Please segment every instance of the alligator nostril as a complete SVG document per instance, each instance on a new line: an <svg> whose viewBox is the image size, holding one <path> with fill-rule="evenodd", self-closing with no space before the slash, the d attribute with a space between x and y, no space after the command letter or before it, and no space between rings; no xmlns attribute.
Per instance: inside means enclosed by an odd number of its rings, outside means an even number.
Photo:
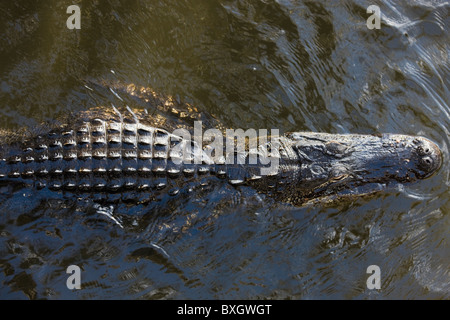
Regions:
<svg viewBox="0 0 450 320"><path fill-rule="evenodd" d="M422 158L420 162L422 166L422 167L426 168L430 168L433 164L433 160L428 156L426 156Z"/></svg>
<svg viewBox="0 0 450 320"><path fill-rule="evenodd" d="M428 155L432 152L431 151L429 147L425 147L421 146L417 149L419 155L423 156Z"/></svg>
<svg viewBox="0 0 450 320"><path fill-rule="evenodd" d="M429 177L439 169L442 163L442 153L439 148L434 142L430 141L425 138L418 138L413 142L416 146L415 154L417 161L417 166L422 172L420 178L423 179Z"/></svg>

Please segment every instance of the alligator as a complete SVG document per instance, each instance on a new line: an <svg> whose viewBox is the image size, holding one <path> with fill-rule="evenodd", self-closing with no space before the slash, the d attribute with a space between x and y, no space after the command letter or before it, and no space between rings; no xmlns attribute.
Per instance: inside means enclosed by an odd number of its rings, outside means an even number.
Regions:
<svg viewBox="0 0 450 320"><path fill-rule="evenodd" d="M155 201L162 196L173 196L222 181L237 187L247 186L276 200L298 206L319 199L330 197L355 196L383 190L391 185L409 183L432 176L442 165L442 153L437 145L424 137L395 134L337 134L306 132L295 132L271 137L255 149L233 154L224 150L225 157L215 159L193 141L173 133L168 130L183 127L192 131L187 123L172 123L159 113L149 113L144 109L140 110L127 107L119 110L113 106L95 108L50 125L46 125L30 132L5 135L0 136L0 183L21 183L36 189L69 194L90 194L102 199L119 199L130 198L145 202ZM173 99L147 92L146 103L157 109L172 109L172 114L201 114L185 103L184 108L171 108L177 104ZM264 176L260 169L269 167L267 162L249 160L252 152L258 156L271 154L277 161L277 168ZM206 123L221 127L212 117L207 117ZM187 146L191 146L186 153L180 153ZM277 153L271 152L276 144Z"/></svg>

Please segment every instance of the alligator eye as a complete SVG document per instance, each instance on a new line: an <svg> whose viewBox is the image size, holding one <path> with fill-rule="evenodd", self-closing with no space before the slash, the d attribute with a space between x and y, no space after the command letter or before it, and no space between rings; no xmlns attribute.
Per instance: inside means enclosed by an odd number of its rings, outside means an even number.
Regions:
<svg viewBox="0 0 450 320"><path fill-rule="evenodd" d="M336 156L343 156L345 153L348 147L336 141L331 141L325 144L326 148L328 154Z"/></svg>

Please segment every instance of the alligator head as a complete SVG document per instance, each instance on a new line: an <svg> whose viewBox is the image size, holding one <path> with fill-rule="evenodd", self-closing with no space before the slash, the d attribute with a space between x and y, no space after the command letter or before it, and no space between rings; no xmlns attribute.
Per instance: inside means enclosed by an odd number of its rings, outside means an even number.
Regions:
<svg viewBox="0 0 450 320"><path fill-rule="evenodd" d="M396 184L412 182L432 176L440 167L442 163L442 153L436 144L425 138L393 134L371 135L311 133L305 131L288 134L291 149L300 163L300 167L297 178L300 182L295 191L300 197L294 197L302 202L317 198L335 195L360 195L374 192Z"/></svg>

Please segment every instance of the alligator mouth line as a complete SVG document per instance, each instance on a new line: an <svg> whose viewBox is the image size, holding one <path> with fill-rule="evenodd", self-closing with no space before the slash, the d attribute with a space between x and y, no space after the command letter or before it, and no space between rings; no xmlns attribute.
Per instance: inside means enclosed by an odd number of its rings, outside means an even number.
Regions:
<svg viewBox="0 0 450 320"><path fill-rule="evenodd" d="M391 190L391 191L395 190L404 191L404 184L397 181L389 181L387 182L370 182L366 183L356 182L351 182L347 184L336 184L332 182L322 185L311 193L304 196L305 204L310 203L316 203L321 202L326 203L335 202L341 200L353 201L358 198L370 196ZM423 199L423 197L414 197L418 199Z"/></svg>

